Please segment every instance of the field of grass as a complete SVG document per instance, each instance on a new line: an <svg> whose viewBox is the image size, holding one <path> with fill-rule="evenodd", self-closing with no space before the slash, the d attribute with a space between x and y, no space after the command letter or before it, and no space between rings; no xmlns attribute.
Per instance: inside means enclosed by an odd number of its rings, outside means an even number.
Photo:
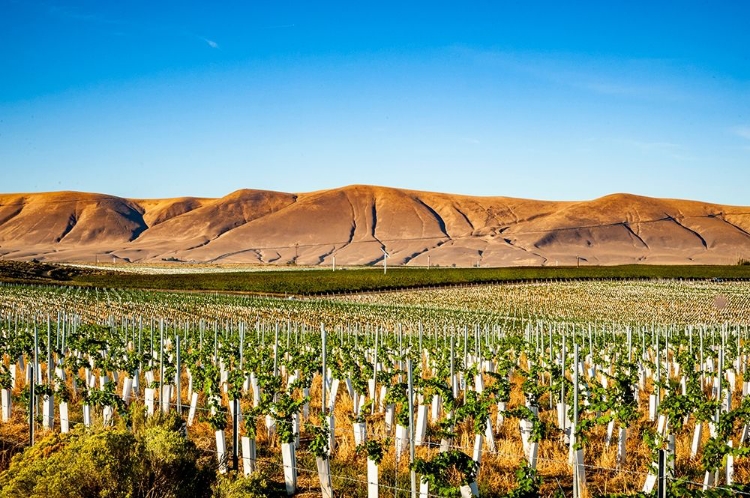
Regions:
<svg viewBox="0 0 750 498"><path fill-rule="evenodd" d="M641 279L697 279L742 280L750 279L750 266L695 266L643 265L579 267L448 268L389 268L385 275L381 268L368 268L344 269L335 272L323 269L250 271L220 273L213 271L202 273L147 274L85 269L37 264L0 262L0 281L59 283L104 288L132 288L168 290L238 292L284 295L310 295L331 293L364 292L441 286L546 280Z"/></svg>
<svg viewBox="0 0 750 498"><path fill-rule="evenodd" d="M178 275L141 275L114 273L81 275L73 280L77 283L104 287L185 290L234 291L279 294L316 294L350 292L361 292L421 287L555 279L642 279L665 278L688 279L750 279L750 267L740 266L647 266L634 265L610 267L502 268L493 269L401 268L391 268L386 275L379 269L349 269L335 272L322 270L276 271L240 273Z"/></svg>

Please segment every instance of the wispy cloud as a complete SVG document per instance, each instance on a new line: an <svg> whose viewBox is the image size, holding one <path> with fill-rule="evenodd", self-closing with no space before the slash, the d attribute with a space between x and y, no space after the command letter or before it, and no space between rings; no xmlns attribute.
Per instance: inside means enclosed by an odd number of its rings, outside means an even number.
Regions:
<svg viewBox="0 0 750 498"><path fill-rule="evenodd" d="M206 37L198 35L183 27L162 24L158 25L146 22L136 22L120 19L115 19L94 13L86 12L70 7L52 5L47 7L47 14L68 21L80 22L112 28L111 34L117 36L141 36L145 33L152 35L163 35L180 38L192 39L193 43L197 40L204 42L213 49L220 49L219 43Z"/></svg>
<svg viewBox="0 0 750 498"><path fill-rule="evenodd" d="M629 84L629 85L610 82L594 81L577 81L572 77L566 81L569 85L591 91L603 95L642 98L650 97L656 94L656 89L642 85Z"/></svg>
<svg viewBox="0 0 750 498"><path fill-rule="evenodd" d="M552 54L531 52L481 51L460 46L452 48L463 56L468 56L486 66L495 66L504 70L528 76L557 85L574 88L595 94L639 100L658 101L683 101L690 98L690 93L676 85L673 80L676 68L674 61L663 59L622 59L590 56L572 53L562 53Z"/></svg>
<svg viewBox="0 0 750 498"><path fill-rule="evenodd" d="M219 49L219 47L218 43L214 41L207 38L201 38L208 46L214 49Z"/></svg>
<svg viewBox="0 0 750 498"><path fill-rule="evenodd" d="M750 126L739 126L732 129L732 132L736 135L743 138L750 140Z"/></svg>
<svg viewBox="0 0 750 498"><path fill-rule="evenodd" d="M643 151L650 151L663 150L673 151L683 148L680 144L669 142L651 141L647 141L628 139L621 139L620 142L634 147Z"/></svg>
<svg viewBox="0 0 750 498"><path fill-rule="evenodd" d="M682 144L664 141L650 141L627 138L614 139L613 142L619 144L635 149L646 155L658 155L659 157L668 158L680 161L696 161L701 159L692 154L692 152Z"/></svg>

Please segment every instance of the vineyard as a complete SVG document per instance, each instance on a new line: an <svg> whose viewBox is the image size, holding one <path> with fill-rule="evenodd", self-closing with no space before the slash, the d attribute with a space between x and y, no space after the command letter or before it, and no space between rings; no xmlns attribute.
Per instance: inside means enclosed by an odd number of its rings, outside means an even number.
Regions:
<svg viewBox="0 0 750 498"><path fill-rule="evenodd" d="M536 282L289 299L219 294L0 284L0 400L3 406L0 427L0 496L53 496L88 495L79 488L51 487L53 469L71 473L64 486L83 486L64 455L67 448L89 461L92 474L150 475L148 482L118 478L108 496L458 496L692 496L750 495L750 375L750 282L650 280L600 281ZM191 482L165 492L169 474L190 474ZM84 438L97 438L114 451L108 460ZM92 497L104 493L101 482L90 488ZM154 468L172 469L161 476Z"/></svg>

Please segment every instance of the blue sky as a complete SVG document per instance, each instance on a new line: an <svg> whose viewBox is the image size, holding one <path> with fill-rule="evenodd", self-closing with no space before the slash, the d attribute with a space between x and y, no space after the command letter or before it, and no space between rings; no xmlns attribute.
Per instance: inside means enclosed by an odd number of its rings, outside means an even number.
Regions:
<svg viewBox="0 0 750 498"><path fill-rule="evenodd" d="M191 195L217 198L241 187L302 192L359 183L478 195L500 195L546 199L590 199L618 191L750 206L750 2L575 2L475 2L465 6L455 2L249 2L237 5L189 2L19 2L0 0L0 192L22 192L63 190L96 191L137 198Z"/></svg>

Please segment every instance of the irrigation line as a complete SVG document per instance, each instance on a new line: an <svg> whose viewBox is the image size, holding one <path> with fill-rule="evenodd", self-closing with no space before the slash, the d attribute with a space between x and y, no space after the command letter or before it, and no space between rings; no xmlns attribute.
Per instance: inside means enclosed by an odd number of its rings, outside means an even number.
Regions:
<svg viewBox="0 0 750 498"><path fill-rule="evenodd" d="M282 470L286 468L293 468L299 472L314 474L318 473L317 469L308 469L297 465L292 467L270 460L260 460L256 458L255 462L256 466L269 466L279 468ZM345 480L358 483L369 484L369 481L354 478L338 474L330 473L332 479ZM378 482L378 488L383 489L397 491L404 491L409 492L409 488L401 488L384 484ZM209 448L201 450L206 453L217 455L218 451ZM439 497L439 495L429 494L427 495L430 496ZM228 463L223 461L219 463ZM225 456L229 453L226 451Z"/></svg>
<svg viewBox="0 0 750 498"><path fill-rule="evenodd" d="M720 486L712 485L707 488L712 489L727 491L735 495L750 496L750 492L741 491L733 488L729 488L725 486ZM704 485L703 483L677 478L666 475L665 479L672 481L682 481L688 484L691 484L702 488Z"/></svg>
<svg viewBox="0 0 750 498"><path fill-rule="evenodd" d="M342 475L331 474L331 477L335 479L353 482L363 484L369 484L369 481ZM410 488L404 488L393 486L391 486L378 482L378 488L388 490L399 492L404 491L407 495L411 492ZM258 462L262 465L285 468L289 467L272 461L265 461L263 462ZM308 469L297 466L294 466L295 470L307 473L314 474L318 473L317 469ZM428 492L427 496L440 498L439 496Z"/></svg>
<svg viewBox="0 0 750 498"><path fill-rule="evenodd" d="M635 471L631 470L603 467L590 464L584 464L584 467L594 470L600 470L610 472L634 475L643 477L648 475L648 472ZM501 458L514 459L518 459L520 455L495 451L483 450L483 454L489 454ZM537 461L552 463L563 464L570 467L568 460L563 460L541 457L537 457ZM448 445L448 448L460 450L467 453L471 453L472 448L459 446L460 445ZM429 446L433 448L441 445L430 441Z"/></svg>
<svg viewBox="0 0 750 498"><path fill-rule="evenodd" d="M274 467L282 470L288 467L282 463L269 460L260 460L256 459L256 466ZM363 484L369 484L369 481L355 478L338 474L331 473L331 478L334 479L353 482ZM735 495L750 496L750 492L745 492L723 486L711 486L708 488L726 491ZM410 488L403 488L389 485L378 482L379 489L398 491L410 492ZM681 481L702 488L703 484L698 482L679 479L665 475L665 478L671 481ZM318 473L317 469L309 469L295 465L293 468L299 472L314 474ZM552 476L557 484L558 489L563 490L560 480L556 476ZM615 470L591 465L586 465L586 467L594 469ZM212 454L218 454L217 450L205 449L204 452ZM634 474L642 476L646 474L629 471L619 471L621 472ZM567 461L547 459L544 460L560 463L567 463ZM440 497L428 492L428 497Z"/></svg>

